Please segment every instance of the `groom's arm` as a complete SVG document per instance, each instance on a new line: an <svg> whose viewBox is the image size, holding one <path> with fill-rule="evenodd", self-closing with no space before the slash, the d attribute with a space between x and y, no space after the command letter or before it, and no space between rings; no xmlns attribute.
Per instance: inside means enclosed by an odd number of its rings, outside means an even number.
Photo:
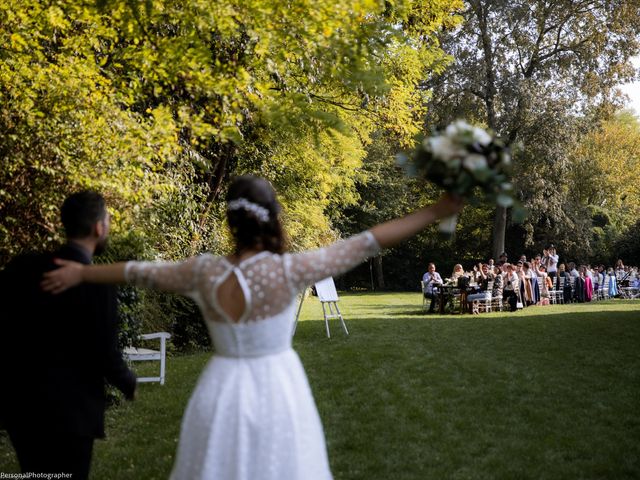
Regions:
<svg viewBox="0 0 640 480"><path fill-rule="evenodd" d="M105 379L122 392L127 399L133 399L136 387L136 376L127 366L118 347L118 329L117 306L115 288L108 286L96 285L91 289L95 291L94 312L98 327L98 342L101 354L100 362L102 366Z"/></svg>

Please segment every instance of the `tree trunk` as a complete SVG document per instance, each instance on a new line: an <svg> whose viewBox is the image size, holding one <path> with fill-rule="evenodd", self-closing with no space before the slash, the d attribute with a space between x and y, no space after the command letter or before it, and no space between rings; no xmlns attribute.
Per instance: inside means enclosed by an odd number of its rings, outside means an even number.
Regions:
<svg viewBox="0 0 640 480"><path fill-rule="evenodd" d="M488 127L495 132L498 131L497 119L494 100L497 92L494 64L494 48L489 30L488 17L488 7L482 4L482 2L475 2L474 7L478 19L484 56L485 72L484 98L486 107ZM499 254L503 252L505 247L506 219L506 209L502 207L497 206L494 220L493 241L493 251L494 259L497 260Z"/></svg>
<svg viewBox="0 0 640 480"><path fill-rule="evenodd" d="M382 261L382 257L383 256L379 255L373 258L373 263L374 267L377 286L378 289L381 290L385 288L384 276L383 271Z"/></svg>
<svg viewBox="0 0 640 480"><path fill-rule="evenodd" d="M505 251L505 241L506 225L507 213L506 208L498 206L496 209L494 220L493 239L493 247L492 251L494 260L497 261L500 254Z"/></svg>

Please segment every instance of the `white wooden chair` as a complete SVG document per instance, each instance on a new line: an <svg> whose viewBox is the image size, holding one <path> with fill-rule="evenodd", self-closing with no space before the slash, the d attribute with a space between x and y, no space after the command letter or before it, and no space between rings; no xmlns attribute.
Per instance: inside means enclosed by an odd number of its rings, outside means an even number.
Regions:
<svg viewBox="0 0 640 480"><path fill-rule="evenodd" d="M554 288L551 290L549 292L552 304L564 304L564 294L565 278L561 276L556 278L554 282Z"/></svg>
<svg viewBox="0 0 640 480"><path fill-rule="evenodd" d="M496 296L492 296L491 303L491 308L492 310L502 312L503 310L503 299L502 294Z"/></svg>
<svg viewBox="0 0 640 480"><path fill-rule="evenodd" d="M425 294L426 282L422 281L420 282L421 286L422 298L422 302L423 310L427 310L428 307L427 302L428 299L425 296Z"/></svg>
<svg viewBox="0 0 640 480"><path fill-rule="evenodd" d="M494 281L489 281L487 287L488 296L484 298L470 301L471 305L471 313L475 314L483 312L486 313L490 313L492 309L493 299L492 295L493 289Z"/></svg>
<svg viewBox="0 0 640 480"><path fill-rule="evenodd" d="M599 285L598 294L600 298L600 299L605 300L609 299L609 291L610 277L609 275L605 275L602 285Z"/></svg>
<svg viewBox="0 0 640 480"><path fill-rule="evenodd" d="M158 382L164 386L165 376L166 354L166 341L172 336L166 332L158 332L156 333L146 334L140 335L139 340L151 340L160 339L160 351L142 348L138 348L131 346L124 349L123 354L126 360L130 362L139 361L160 361L160 372L159 376L145 377L138 377L137 382Z"/></svg>

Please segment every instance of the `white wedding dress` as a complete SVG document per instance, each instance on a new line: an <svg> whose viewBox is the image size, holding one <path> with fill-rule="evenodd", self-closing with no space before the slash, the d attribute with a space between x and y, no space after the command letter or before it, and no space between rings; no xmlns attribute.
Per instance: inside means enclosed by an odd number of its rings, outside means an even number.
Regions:
<svg viewBox="0 0 640 480"><path fill-rule="evenodd" d="M194 299L201 309L212 339L215 353L202 374L184 414L176 459L171 478L175 480L217 479L222 480L310 480L331 478L322 426L304 370L298 356L292 349L292 336L297 294L307 286L325 278L343 273L380 250L371 232L365 232L325 248L302 253L280 255L265 251L234 265L225 258L206 254L177 263L129 262L126 268L127 280L137 285L181 293ZM245 300L244 312L239 320L233 321L219 305L218 288L231 275L235 275Z"/></svg>

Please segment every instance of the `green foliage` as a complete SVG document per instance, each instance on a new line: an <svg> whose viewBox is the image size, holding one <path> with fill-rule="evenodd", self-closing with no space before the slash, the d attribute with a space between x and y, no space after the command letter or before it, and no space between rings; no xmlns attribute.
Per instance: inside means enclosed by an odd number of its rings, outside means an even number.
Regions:
<svg viewBox="0 0 640 480"><path fill-rule="evenodd" d="M425 94L415 87L424 74L441 69L447 59L432 35L441 27L457 24L460 2L428 1L353 1L314 2L302 0L281 4L256 0L250 2L193 0L187 3L155 0L139 4L125 0L92 3L27 0L3 2L0 8L0 102L1 151L6 159L1 174L0 208L7 213L0 222L0 255L3 261L24 247L41 247L59 238L56 209L67 192L85 187L104 191L113 210L115 233L138 229L168 258L193 253L209 248L219 251L227 246L218 203L228 176L249 170L275 178L291 211L289 217L294 246L312 246L332 237L324 208L355 201L353 186L364 148L375 125L382 124L407 139L417 130Z"/></svg>
<svg viewBox="0 0 640 480"><path fill-rule="evenodd" d="M610 260L613 264L614 259L624 259L624 263L628 265L640 265L640 221L638 221L633 225L622 235L618 238L611 250L611 255Z"/></svg>
<svg viewBox="0 0 640 480"><path fill-rule="evenodd" d="M484 123L511 142L520 142L523 147L514 159L518 174L515 186L531 215L523 227L512 227L511 238L525 235L525 242L507 243L509 248L537 248L548 239L536 236L541 230L573 256L591 255L589 223L584 204L573 198L575 184L570 182L570 171L579 171L572 163L571 153L584 134L622 105L622 98L616 87L632 80L635 74L630 59L639 53L640 2L627 0L580 2L565 0L552 2L544 1L469 0L464 14L465 22L458 30L445 31L441 36L442 48L456 59L443 75L426 84L433 88L429 123L442 126L459 117ZM504 223L498 214L494 228L494 251L504 236Z"/></svg>
<svg viewBox="0 0 640 480"><path fill-rule="evenodd" d="M61 240L58 209L68 192L90 188L104 192L112 215L112 249L107 259L177 259L207 250L218 254L230 251L222 200L229 177L247 171L265 176L275 183L285 208L284 218L294 250L327 243L338 235L331 219L340 208L359 202L356 184L364 179L362 163L374 132L383 129L394 134L398 145L406 145L420 128L428 93L418 83L450 61L435 39L436 31L457 25L462 2L439 0L334 0L326 2L295 0L284 3L261 0L115 1L8 0L0 2L0 211L0 265L22 250L46 248ZM181 349L197 348L208 343L194 308L176 297L128 289L122 291L124 343L141 331L172 330Z"/></svg>

